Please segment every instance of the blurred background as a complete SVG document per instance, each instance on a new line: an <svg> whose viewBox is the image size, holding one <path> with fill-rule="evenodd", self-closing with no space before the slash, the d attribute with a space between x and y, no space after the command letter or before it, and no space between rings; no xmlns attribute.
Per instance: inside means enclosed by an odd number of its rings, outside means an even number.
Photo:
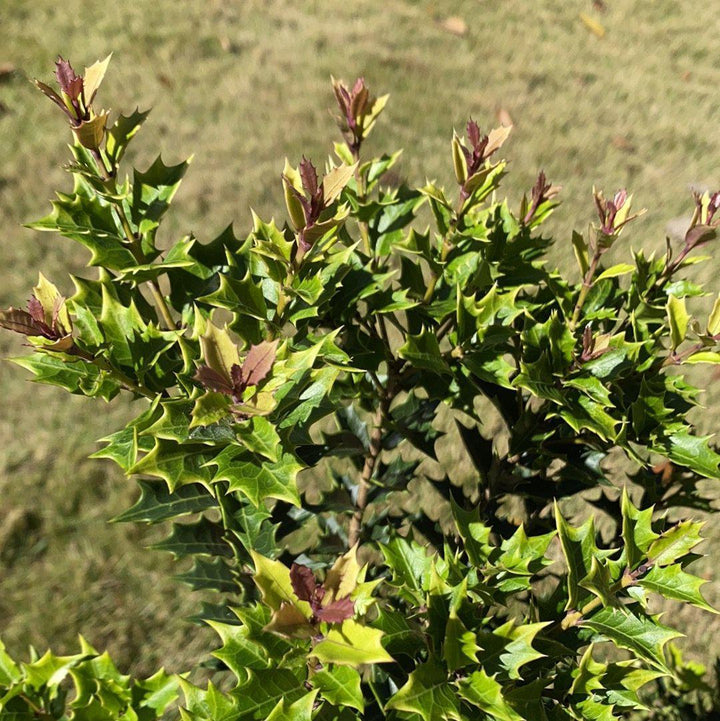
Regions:
<svg viewBox="0 0 720 721"><path fill-rule="evenodd" d="M189 230L208 241L233 220L240 236L249 229L251 207L264 217L285 217L280 175L286 155L295 165L303 153L321 165L338 136L331 114L330 74L349 81L363 74L374 93L392 95L367 150L368 154L405 148L398 174L416 184L428 177L449 185L453 182L449 143L454 127L460 131L471 114L485 130L511 121L515 127L505 152L511 163L505 189L516 205L541 168L562 190L563 205L547 225L558 241L552 261L572 273L570 230L584 230L593 216L592 185L611 193L625 185L635 194L635 206L650 209L613 250L616 263L627 259L631 248L663 249L665 235L681 232L693 209L690 188L720 188L720 99L717 62L720 15L710 7L674 0L461 0L355 0L351 2L268 0L138 0L110 3L93 0L0 0L0 96L0 305L24 305L40 269L66 293L72 292L68 273L84 273L85 253L73 242L20 227L46 214L54 191L69 188L70 178L62 170L71 136L60 114L28 81L36 77L49 83L59 53L79 70L113 51L113 60L96 104L127 113L136 108L154 108L127 161L144 169L160 151L169 164L196 155L164 229L166 243ZM106 460L89 460L97 439L119 427L132 410L123 398L105 406L52 389L28 386L26 373L8 363L0 364L0 636L14 653L24 653L28 645L71 652L80 631L97 647L108 648L122 669L145 674L160 665L180 671L215 646L214 634L186 622L200 600L172 580L173 560L143 548L157 539L154 531L107 522L133 502L137 488ZM707 661L718 649L710 633L719 622L688 609L684 620L691 656ZM0 351L4 357L22 353L21 343L2 333ZM714 521L705 550L720 554L720 521ZM715 431L717 412L696 419L706 433ZM714 259L698 273L702 281L718 273ZM708 598L718 604L718 582L706 586ZM705 401L711 408L720 398L711 390ZM714 380L709 375L696 380L705 387ZM718 575L708 559L703 568Z"/></svg>

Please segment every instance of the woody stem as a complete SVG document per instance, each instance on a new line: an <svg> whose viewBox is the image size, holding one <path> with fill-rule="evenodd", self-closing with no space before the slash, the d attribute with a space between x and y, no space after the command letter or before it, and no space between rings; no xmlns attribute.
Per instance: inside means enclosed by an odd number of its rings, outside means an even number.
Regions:
<svg viewBox="0 0 720 721"><path fill-rule="evenodd" d="M351 520L348 533L348 544L351 548L356 545L359 540L364 512L367 505L370 486L377 462L382 450L382 440L385 422L389 415L389 409L395 393L390 380L381 395L380 401L373 420L373 430L370 437L369 447L365 460L360 480L355 504L356 508Z"/></svg>

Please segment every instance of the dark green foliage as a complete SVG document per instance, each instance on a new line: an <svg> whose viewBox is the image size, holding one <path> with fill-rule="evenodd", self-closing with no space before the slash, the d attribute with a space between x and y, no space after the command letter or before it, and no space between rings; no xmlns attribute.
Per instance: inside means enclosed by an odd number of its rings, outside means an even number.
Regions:
<svg viewBox="0 0 720 721"><path fill-rule="evenodd" d="M696 665L684 663L671 641L681 634L652 613L652 596L712 611L688 567L701 540L699 524L689 519L670 525L661 513L673 507L709 509L697 481L719 475L720 456L688 419L699 393L676 369L687 363L720 363L720 302L702 323L687 310L703 289L682 276L695 248L713 240L720 195L697 196L695 215L681 248L662 257L607 264L605 254L621 252L632 199L622 190L611 199L594 194L600 223L572 239L580 273L568 280L546 265L550 242L537 228L556 206L557 190L542 173L517 211L497 194L507 164L496 157L511 128L482 133L473 121L451 144L456 190L382 182L400 154L365 161L362 146L387 100L371 96L362 78L351 88L335 83L342 143L322 174L304 157L296 169L286 161L282 179L289 222L280 225L254 217L249 235L239 240L230 227L207 244L188 236L163 251L156 234L189 164L166 165L159 157L147 170L122 177L119 162L147 113L121 116L110 129L81 90L100 82L106 63L91 67L83 80L63 64L60 95L41 88L63 107L76 135L73 192L59 195L51 214L31 227L57 232L88 247L94 279L74 279L75 294L67 300L42 276L27 310L2 311L0 324L28 337L34 352L18 360L37 380L108 401L124 390L137 398L139 415L105 440L95 456L110 458L140 482L140 500L115 521L169 524L167 536L153 546L186 561L178 580L215 595L202 603L194 620L212 625L223 643L212 664L218 677L205 687L161 675L133 685L90 648L72 659L44 658L22 667L0 657L0 712L18 717L149 719L162 713L180 685L183 719L289 719L528 720L659 718L677 698L693 719L715 704ZM619 448L632 471L622 491L608 469L608 455ZM601 544L591 515L583 522L568 515L569 498L575 508L602 509L605 542ZM67 696L66 675L75 681L77 696Z"/></svg>

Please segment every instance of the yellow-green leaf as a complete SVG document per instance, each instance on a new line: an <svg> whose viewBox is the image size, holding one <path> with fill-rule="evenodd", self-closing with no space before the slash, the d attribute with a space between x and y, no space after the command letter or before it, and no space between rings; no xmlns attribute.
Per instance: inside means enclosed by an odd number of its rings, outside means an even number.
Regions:
<svg viewBox="0 0 720 721"><path fill-rule="evenodd" d="M353 620L349 619L342 622L341 626L333 626L324 639L314 647L313 653L321 663L331 663L356 667L365 664L385 663L394 661L383 647L381 641L383 635L382 631L361 624Z"/></svg>
<svg viewBox="0 0 720 721"><path fill-rule="evenodd" d="M100 146L104 137L108 114L106 111L102 111L91 119L87 121L83 121L78 127L73 127L73 131L81 145L91 150L97 150Z"/></svg>
<svg viewBox="0 0 720 721"><path fill-rule="evenodd" d="M200 338L200 342L203 359L208 366L230 380L232 366L240 364L239 356L237 347L230 337L226 329L221 330L210 321L207 321L205 332Z"/></svg>
<svg viewBox="0 0 720 721"><path fill-rule="evenodd" d="M709 335L716 335L720 333L720 293L714 304L708 320L707 331Z"/></svg>
<svg viewBox="0 0 720 721"><path fill-rule="evenodd" d="M357 167L357 162L352 165L342 165L332 169L324 178L322 183L324 203L327 205L331 204L340 195L342 191L353 176Z"/></svg>
<svg viewBox="0 0 720 721"><path fill-rule="evenodd" d="M85 69L84 77L83 81L85 102L88 106L92 104L95 95L103 79L112 56L112 52L104 60L95 62L93 65Z"/></svg>
<svg viewBox="0 0 720 721"><path fill-rule="evenodd" d="M596 279L598 281L605 279L617 277L631 272L635 270L635 266L627 263L620 263L609 268L602 272Z"/></svg>
<svg viewBox="0 0 720 721"><path fill-rule="evenodd" d="M671 339L673 351L682 343L685 338L690 317L686 309L685 300L670 294L667 301L666 310L671 332Z"/></svg>
<svg viewBox="0 0 720 721"><path fill-rule="evenodd" d="M261 593L263 602L269 607L276 611L280 609L282 602L295 606L302 611L305 618L310 618L311 612L308 604L298 599L292 587L289 570L282 562L265 557L251 550L250 554L255 568L254 581Z"/></svg>

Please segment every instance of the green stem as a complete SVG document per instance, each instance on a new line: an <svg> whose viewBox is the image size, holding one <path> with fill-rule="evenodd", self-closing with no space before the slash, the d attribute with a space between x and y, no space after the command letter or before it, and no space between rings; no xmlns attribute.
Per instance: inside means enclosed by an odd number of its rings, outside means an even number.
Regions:
<svg viewBox="0 0 720 721"><path fill-rule="evenodd" d="M457 208L453 215L446 233L443 237L440 259L440 263L445 263L449 254L453 247L450 242L450 238L455 231L463 215L463 208L465 199L461 193ZM432 299L439 277L431 268L432 276L430 282L423 298L423 303L428 304Z"/></svg>
<svg viewBox="0 0 720 721"><path fill-rule="evenodd" d="M359 171L359 148L352 150L355 161L358 164L355 171L355 176L358 189L358 201L361 203L366 201L367 197L367 192L364 180ZM370 258L373 254L370 242L368 224L362 221L358 221L359 228L364 251Z"/></svg>
<svg viewBox="0 0 720 721"><path fill-rule="evenodd" d="M581 311L593 283L592 282L602 253L598 250L594 254L589 267L583 279L581 291L574 309L572 318L570 324L570 331L574 331L580 316Z"/></svg>
<svg viewBox="0 0 720 721"><path fill-rule="evenodd" d="M598 597L594 597L578 611L569 611L561 622L560 627L564 630L579 624L586 616L594 611L602 605L602 600ZM613 594L635 584L637 580L647 569L647 562L641 564L633 571L626 571L620 579L610 587L610 592Z"/></svg>
<svg viewBox="0 0 720 721"><path fill-rule="evenodd" d="M225 496L220 485L216 483L212 487L212 492L214 497L217 502L220 511L224 534L223 532L224 539L232 551L237 567L237 574L240 575L243 564L238 548L232 539L232 528L235 524L231 520L226 503Z"/></svg>
<svg viewBox="0 0 720 721"><path fill-rule="evenodd" d="M73 355L95 366L109 375L120 383L123 387L132 392L150 399L154 399L158 394L152 391L142 384L135 381L121 371L110 365L105 359L95 356L80 349L74 348Z"/></svg>
<svg viewBox="0 0 720 721"><path fill-rule="evenodd" d="M123 229L126 239L135 258L139 264L145 264L147 259L143 251L139 240L133 230L121 201L113 199L113 204ZM159 313L168 329L175 329L176 325L169 308L161 291L157 280L153 279L149 283L154 301ZM98 170L107 188L114 196L117 192L117 184L115 178L115 172L108 172L105 163L99 150L92 151Z"/></svg>

